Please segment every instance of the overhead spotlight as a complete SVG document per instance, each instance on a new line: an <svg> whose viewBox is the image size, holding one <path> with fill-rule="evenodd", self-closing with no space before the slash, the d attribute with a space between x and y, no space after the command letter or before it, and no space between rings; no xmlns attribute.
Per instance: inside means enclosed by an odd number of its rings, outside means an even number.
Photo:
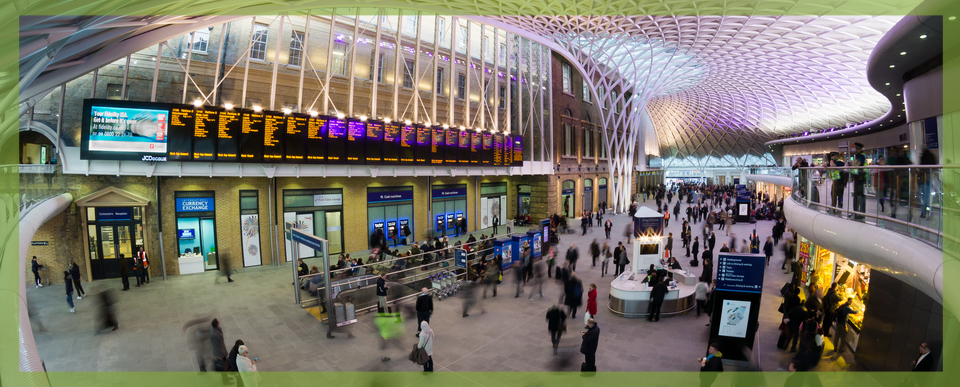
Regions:
<svg viewBox="0 0 960 387"><path fill-rule="evenodd" d="M412 121L410 120L405 120L405 125L408 126L412 125Z"/></svg>
<svg viewBox="0 0 960 387"><path fill-rule="evenodd" d="M262 107L258 105L255 105L252 107L255 112L260 112L262 111Z"/></svg>
<svg viewBox="0 0 960 387"><path fill-rule="evenodd" d="M193 103L195 107L201 107L203 104L202 100L198 99L195 99Z"/></svg>
<svg viewBox="0 0 960 387"><path fill-rule="evenodd" d="M383 119L385 123L390 124L392 121L392 119L388 117Z"/></svg>
<svg viewBox="0 0 960 387"><path fill-rule="evenodd" d="M466 129L465 126L461 125L459 128L460 130L464 130Z"/></svg>
<svg viewBox="0 0 960 387"><path fill-rule="evenodd" d="M343 119L345 118L345 114L343 113L337 113L337 115L336 115L338 119Z"/></svg>
<svg viewBox="0 0 960 387"><path fill-rule="evenodd" d="M509 130L505 130L504 133L504 135L510 135L510 131Z"/></svg>
<svg viewBox="0 0 960 387"><path fill-rule="evenodd" d="M360 115L359 118L361 121L365 121L367 120L367 116L363 115Z"/></svg>
<svg viewBox="0 0 960 387"><path fill-rule="evenodd" d="M225 103L224 107L225 107L226 110L232 110L234 106L233 105L232 103Z"/></svg>
<svg viewBox="0 0 960 387"><path fill-rule="evenodd" d="M442 127L444 129L449 129L449 125L447 124L443 124Z"/></svg>
<svg viewBox="0 0 960 387"><path fill-rule="evenodd" d="M895 68L895 65L890 65L889 68Z"/></svg>
<svg viewBox="0 0 960 387"><path fill-rule="evenodd" d="M949 22L950 21L953 21L957 19L957 17L955 16L952 16L948 17Z"/></svg>
<svg viewBox="0 0 960 387"><path fill-rule="evenodd" d="M292 110L289 108L283 108L282 110L285 115L288 115L292 113Z"/></svg>
<svg viewBox="0 0 960 387"><path fill-rule="evenodd" d="M427 121L424 125L427 127L433 126L432 125L432 123L428 121L428 123Z"/></svg>
<svg viewBox="0 0 960 387"><path fill-rule="evenodd" d="M920 39L924 39L928 36L924 34L922 35L920 35Z"/></svg>
<svg viewBox="0 0 960 387"><path fill-rule="evenodd" d="M885 85L888 86L890 85L890 82L886 82Z"/></svg>
<svg viewBox="0 0 960 387"><path fill-rule="evenodd" d="M906 55L907 53L908 52L904 51L899 54L901 55Z"/></svg>
<svg viewBox="0 0 960 387"><path fill-rule="evenodd" d="M898 97L902 95L899 93L896 94L897 98Z"/></svg>
<svg viewBox="0 0 960 387"><path fill-rule="evenodd" d="M318 115L318 112L314 110L310 110L309 112L310 116L315 117L319 116Z"/></svg>
<svg viewBox="0 0 960 387"><path fill-rule="evenodd" d="M478 127L474 129L476 130L475 131L478 133L479 133L483 130L482 129Z"/></svg>

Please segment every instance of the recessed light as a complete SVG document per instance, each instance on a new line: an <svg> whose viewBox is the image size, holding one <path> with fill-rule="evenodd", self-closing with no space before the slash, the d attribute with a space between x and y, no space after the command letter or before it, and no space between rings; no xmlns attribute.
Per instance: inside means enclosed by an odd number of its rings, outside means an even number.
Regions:
<svg viewBox="0 0 960 387"><path fill-rule="evenodd" d="M948 20L952 21L957 19L957 17L955 16L951 16L947 18L949 19Z"/></svg>
<svg viewBox="0 0 960 387"><path fill-rule="evenodd" d="M888 86L891 84L888 82L884 84L887 86Z"/></svg>
<svg viewBox="0 0 960 387"><path fill-rule="evenodd" d="M925 35L920 35L920 39L924 39L928 36L924 34Z"/></svg>
<svg viewBox="0 0 960 387"><path fill-rule="evenodd" d="M258 105L255 105L254 104L253 109L256 112L260 112L262 111L262 107Z"/></svg>
<svg viewBox="0 0 960 387"><path fill-rule="evenodd" d="M292 110L288 108L283 108L282 110L285 115L288 115L292 113Z"/></svg>
<svg viewBox="0 0 960 387"><path fill-rule="evenodd" d="M233 105L232 103L226 103L224 107L225 107L226 110L232 110L234 106Z"/></svg>
<svg viewBox="0 0 960 387"><path fill-rule="evenodd" d="M904 51L899 54L901 55L906 55L907 53L908 52Z"/></svg>
<svg viewBox="0 0 960 387"><path fill-rule="evenodd" d="M902 95L899 93L896 94L897 98L898 97Z"/></svg>
<svg viewBox="0 0 960 387"><path fill-rule="evenodd" d="M892 68L895 68L895 65L891 65L888 67Z"/></svg>

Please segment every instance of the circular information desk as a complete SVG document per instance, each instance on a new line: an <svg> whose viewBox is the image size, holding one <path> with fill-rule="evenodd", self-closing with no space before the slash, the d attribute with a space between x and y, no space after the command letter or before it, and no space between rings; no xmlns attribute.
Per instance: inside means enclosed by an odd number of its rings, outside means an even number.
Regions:
<svg viewBox="0 0 960 387"><path fill-rule="evenodd" d="M612 280L609 298L608 309L616 315L629 318L646 317L650 300L651 288L641 281L647 276L640 273L624 273ZM695 296L695 285L685 285L680 277L681 272L677 271L673 276L679 282L675 285L668 286L668 290L661 308L661 316L669 316L691 311L696 305Z"/></svg>

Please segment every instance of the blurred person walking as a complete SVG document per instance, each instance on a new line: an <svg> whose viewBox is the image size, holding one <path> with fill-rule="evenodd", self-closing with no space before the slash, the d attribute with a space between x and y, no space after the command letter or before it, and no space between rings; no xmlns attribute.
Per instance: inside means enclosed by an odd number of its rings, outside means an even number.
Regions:
<svg viewBox="0 0 960 387"><path fill-rule="evenodd" d="M85 293L81 285L80 276L80 268L74 261L70 261L70 273L73 281L74 287L77 292L77 300L82 299Z"/></svg>
<svg viewBox="0 0 960 387"><path fill-rule="evenodd" d="M546 318L548 325L548 330L551 336L551 341L553 348L553 354L556 355L559 343L562 335L566 330L566 320L567 316L560 306L560 302L551 306L547 311Z"/></svg>
<svg viewBox="0 0 960 387"><path fill-rule="evenodd" d="M66 294L66 299L67 303L70 307L69 312L71 313L75 313L75 306L73 300L73 283L71 274L67 271L63 271L64 279Z"/></svg>

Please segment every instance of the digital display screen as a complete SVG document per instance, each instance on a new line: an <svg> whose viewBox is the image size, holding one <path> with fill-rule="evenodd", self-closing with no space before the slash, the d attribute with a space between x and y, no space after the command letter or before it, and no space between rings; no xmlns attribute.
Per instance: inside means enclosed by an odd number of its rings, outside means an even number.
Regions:
<svg viewBox="0 0 960 387"><path fill-rule="evenodd" d="M503 148L502 155L503 153L503 166L511 166L513 163L512 138L510 135L503 135L503 140L502 144Z"/></svg>
<svg viewBox="0 0 960 387"><path fill-rule="evenodd" d="M216 157L217 161L239 161L239 141L241 129L241 114L236 111L229 111L221 110L218 117L217 146L217 152Z"/></svg>
<svg viewBox="0 0 960 387"><path fill-rule="evenodd" d="M493 134L493 153L492 166L504 166L503 143L503 134Z"/></svg>
<svg viewBox="0 0 960 387"><path fill-rule="evenodd" d="M311 117L308 121L306 137L305 160L308 163L322 163L326 161L326 156L327 148L326 144L327 130L327 120L323 118Z"/></svg>
<svg viewBox="0 0 960 387"><path fill-rule="evenodd" d="M284 139L285 147L284 160L292 162L300 163L305 161L306 146L306 137L309 125L309 118L301 116L288 116L286 119L286 127Z"/></svg>
<svg viewBox="0 0 960 387"><path fill-rule="evenodd" d="M470 149L470 165L477 165L482 163L481 154L482 156L482 140L483 134L478 132L474 132L470 134L471 138Z"/></svg>
<svg viewBox="0 0 960 387"><path fill-rule="evenodd" d="M493 149L493 135L490 133L483 133L482 136L483 136L481 154L482 160L484 165L493 165L493 158L494 154Z"/></svg>
<svg viewBox="0 0 960 387"><path fill-rule="evenodd" d="M446 161L444 160L446 146L444 129L439 128L432 129L433 134L432 139L430 164L435 165L442 165Z"/></svg>
<svg viewBox="0 0 960 387"><path fill-rule="evenodd" d="M513 144L512 148L513 154L513 166L523 166L523 138L520 136L513 136L512 138Z"/></svg>
<svg viewBox="0 0 960 387"><path fill-rule="evenodd" d="M447 165L457 165L459 160L458 158L459 140L458 131L454 129L445 129L445 155L444 160Z"/></svg>
<svg viewBox="0 0 960 387"><path fill-rule="evenodd" d="M195 111L193 107L185 107L172 107L169 124L168 149L168 160L173 161L178 161L182 160L186 161L191 160L192 154L193 130L195 118Z"/></svg>
<svg viewBox="0 0 960 387"><path fill-rule="evenodd" d="M366 151L365 158L367 164L379 164L383 162L383 156L384 124L380 122L371 122L366 123Z"/></svg>
<svg viewBox="0 0 960 387"><path fill-rule="evenodd" d="M401 125L391 123L391 124L384 124L383 145L382 149L383 153L383 160L384 164L399 164L401 151L400 145L403 132ZM412 163L413 153L411 148L410 158ZM409 137L413 140L413 135Z"/></svg>
<svg viewBox="0 0 960 387"><path fill-rule="evenodd" d="M346 162L346 122L343 120L335 118L328 119L327 129L327 160L329 163L342 164Z"/></svg>
<svg viewBox="0 0 960 387"><path fill-rule="evenodd" d="M283 140L286 129L286 120L284 116L272 114L265 114L263 135L263 162L275 162L282 161L284 153L283 150Z"/></svg>
<svg viewBox="0 0 960 387"><path fill-rule="evenodd" d="M145 103L129 103L117 104L118 101L85 100L81 139L86 145L82 147L82 156L99 159L140 159L146 155L166 157L170 116L170 109L162 105Z"/></svg>
<svg viewBox="0 0 960 387"><path fill-rule="evenodd" d="M433 150L432 147L432 137L433 133L431 128L421 127L418 126L413 128L416 133L415 138L416 143L415 150L415 163L418 165L430 165ZM401 160L402 164L405 161Z"/></svg>
<svg viewBox="0 0 960 387"><path fill-rule="evenodd" d="M240 153L240 159L244 162L260 162L262 159L264 114L259 113L243 112L241 116Z"/></svg>
<svg viewBox="0 0 960 387"><path fill-rule="evenodd" d="M470 162L470 131L460 131L459 136L459 165L468 165Z"/></svg>
<svg viewBox="0 0 960 387"><path fill-rule="evenodd" d="M346 164L360 164L364 159L364 141L366 125L361 121L348 120L348 124L346 138Z"/></svg>
<svg viewBox="0 0 960 387"><path fill-rule="evenodd" d="M216 127L218 123L218 116L217 111L201 109L197 109L194 114L193 149L192 160L197 161L212 161L216 160L215 154L216 152L217 134Z"/></svg>

